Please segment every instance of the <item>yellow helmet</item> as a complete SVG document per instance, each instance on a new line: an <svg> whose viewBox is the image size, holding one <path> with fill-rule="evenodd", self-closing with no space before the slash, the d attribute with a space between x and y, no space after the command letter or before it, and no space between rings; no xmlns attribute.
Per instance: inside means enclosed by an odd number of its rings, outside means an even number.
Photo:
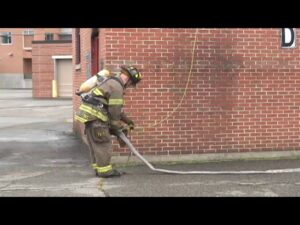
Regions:
<svg viewBox="0 0 300 225"><path fill-rule="evenodd" d="M126 66L121 66L121 72L125 72L128 76L129 74L130 79L131 79L134 86L139 82L140 82L142 78L142 74L134 67L132 66L124 67Z"/></svg>

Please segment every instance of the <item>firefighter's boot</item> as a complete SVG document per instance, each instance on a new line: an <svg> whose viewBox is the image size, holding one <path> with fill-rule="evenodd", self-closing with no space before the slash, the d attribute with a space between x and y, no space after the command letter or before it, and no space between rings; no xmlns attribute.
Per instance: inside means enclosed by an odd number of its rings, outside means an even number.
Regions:
<svg viewBox="0 0 300 225"><path fill-rule="evenodd" d="M116 177L120 177L122 175L118 170L114 169L113 170L111 165L108 166L104 167L97 167L97 176L103 178Z"/></svg>

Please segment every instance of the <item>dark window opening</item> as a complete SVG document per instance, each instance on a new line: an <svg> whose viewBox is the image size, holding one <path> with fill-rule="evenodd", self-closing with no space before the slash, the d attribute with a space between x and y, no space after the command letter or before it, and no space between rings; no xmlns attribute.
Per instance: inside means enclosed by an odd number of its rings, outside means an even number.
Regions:
<svg viewBox="0 0 300 225"><path fill-rule="evenodd" d="M80 28L75 28L75 55L76 53L75 60L75 64L80 64L81 60L81 52L80 47L81 49L80 42Z"/></svg>
<svg viewBox="0 0 300 225"><path fill-rule="evenodd" d="M59 40L72 40L72 35L70 34L59 34Z"/></svg>
<svg viewBox="0 0 300 225"><path fill-rule="evenodd" d="M1 40L1 44L11 44L12 42L11 32L3 32L1 33L0 34Z"/></svg>
<svg viewBox="0 0 300 225"><path fill-rule="evenodd" d="M24 79L32 79L32 59L23 59L23 67Z"/></svg>
<svg viewBox="0 0 300 225"><path fill-rule="evenodd" d="M45 39L46 41L50 41L54 40L54 34L52 33L46 33L45 35Z"/></svg>
<svg viewBox="0 0 300 225"><path fill-rule="evenodd" d="M97 28L95 28L92 30L91 43L91 61L92 65L91 63L92 74L96 74L99 70L99 32Z"/></svg>

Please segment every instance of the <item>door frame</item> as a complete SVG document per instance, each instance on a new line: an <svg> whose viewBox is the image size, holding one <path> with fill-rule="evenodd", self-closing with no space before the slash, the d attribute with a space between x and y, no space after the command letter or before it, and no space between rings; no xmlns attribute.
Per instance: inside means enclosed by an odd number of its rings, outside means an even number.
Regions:
<svg viewBox="0 0 300 225"><path fill-rule="evenodd" d="M71 55L53 55L52 58L54 61L54 71L52 83L52 97L54 98L59 97L58 94L58 85L57 80L58 82L57 66L57 60L62 59L71 59L74 57Z"/></svg>
<svg viewBox="0 0 300 225"><path fill-rule="evenodd" d="M99 72L100 65L99 64L99 30L97 28L93 28L91 36L91 74L93 75Z"/></svg>

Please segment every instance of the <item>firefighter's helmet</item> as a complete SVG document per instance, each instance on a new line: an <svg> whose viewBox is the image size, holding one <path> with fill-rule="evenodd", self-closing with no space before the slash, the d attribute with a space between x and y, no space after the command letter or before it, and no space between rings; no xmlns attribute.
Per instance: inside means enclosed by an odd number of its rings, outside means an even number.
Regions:
<svg viewBox="0 0 300 225"><path fill-rule="evenodd" d="M131 66L127 67L123 66L121 66L121 72L125 72L130 78L134 86L139 82L141 81L142 77L142 75L135 67Z"/></svg>

